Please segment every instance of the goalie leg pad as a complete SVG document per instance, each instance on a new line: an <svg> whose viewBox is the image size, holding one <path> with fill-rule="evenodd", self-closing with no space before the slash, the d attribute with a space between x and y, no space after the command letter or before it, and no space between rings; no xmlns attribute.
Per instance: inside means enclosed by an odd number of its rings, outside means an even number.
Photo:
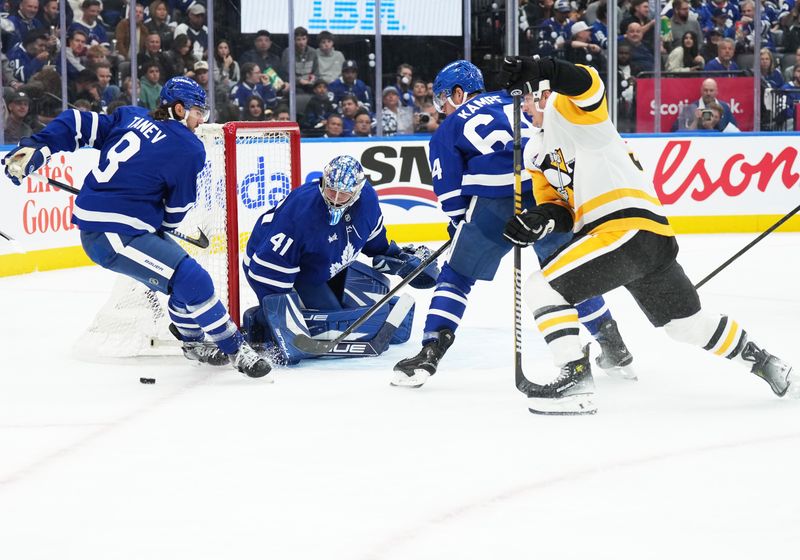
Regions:
<svg viewBox="0 0 800 560"><path fill-rule="evenodd" d="M261 305L267 333L275 344L280 356L279 361L289 365L293 365L304 359L315 357L300 350L291 343L297 335L303 334L311 336L299 307L299 300L296 293L289 294L274 294L266 296L262 299Z"/></svg>
<svg viewBox="0 0 800 560"><path fill-rule="evenodd" d="M362 341L371 340L388 321L397 328L391 340L391 344L397 344L405 342L409 339L414 312L414 304L400 315L393 312L401 297L395 296L390 299L388 303L380 308L355 331L348 336L346 340L355 340ZM368 310L367 306L361 308L338 310L303 310L303 317L312 337L318 339L333 339L348 328Z"/></svg>
<svg viewBox="0 0 800 560"><path fill-rule="evenodd" d="M356 261L350 264L344 271L345 276L341 303L343 308L350 309L369 307L390 291L390 282L386 275L364 263Z"/></svg>
<svg viewBox="0 0 800 560"><path fill-rule="evenodd" d="M296 303L300 306L311 309L336 309L341 308L340 297L331 286L333 280L319 284L307 282L300 279L295 281L294 286L294 290L299 298Z"/></svg>
<svg viewBox="0 0 800 560"><path fill-rule="evenodd" d="M315 354L308 354L295 347L292 342L297 335L302 334L319 339L333 339L345 330L365 312L367 308L336 310L301 310L296 294L275 294L263 298L261 308L251 308L245 314L245 319L250 338L254 343L261 332L264 340L275 344L284 363L293 365L304 359L320 357ZM414 307L405 303L401 298L395 297L360 326L358 330L347 337L347 341L372 341L386 324L390 324L394 330L392 337L379 348L375 348L379 353L384 351L389 344L406 342L410 336ZM357 353L331 353L337 357L361 357ZM411 298L405 295L406 301Z"/></svg>

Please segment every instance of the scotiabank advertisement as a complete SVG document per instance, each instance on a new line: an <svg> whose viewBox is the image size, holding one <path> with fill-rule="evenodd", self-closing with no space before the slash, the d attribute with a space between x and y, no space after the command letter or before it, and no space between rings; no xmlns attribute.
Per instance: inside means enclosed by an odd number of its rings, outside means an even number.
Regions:
<svg viewBox="0 0 800 560"><path fill-rule="evenodd" d="M661 101L659 110L661 117L661 132L669 132L681 113L693 103L696 107L701 95L701 87L705 77L688 77L686 78L661 78ZM742 131L752 131L754 119L754 99L753 78L738 77L736 78L714 78L718 88L717 98L730 106L738 128ZM656 112L654 94L655 79L650 78L641 78L636 80L636 108L637 132L642 133L655 132L654 124Z"/></svg>
<svg viewBox="0 0 800 560"><path fill-rule="evenodd" d="M631 136L625 139L652 179L658 195L678 232L725 232L762 231L798 204L800 169L796 136L787 135L733 134L682 136L677 135ZM445 219L433 192L425 138L407 138L360 141L303 141L301 145L301 175L304 181L319 174L327 162L337 155L350 154L361 161L380 198L387 226L398 241L429 241L443 238ZM10 244L0 237L0 276L39 269L58 268L88 263L80 247L77 229L70 225L74 196L51 187L37 179L27 178L22 186L14 186L4 175L0 177L0 231L16 239ZM98 151L84 148L75 154L55 154L40 173L79 188L83 179L97 164ZM286 189L282 181L267 181L269 163L260 158L243 157L237 161L240 199L254 200L246 190L254 188ZM278 197L261 192L264 208ZM785 228L800 232L800 222L789 222ZM253 224L239 224L242 232L249 232Z"/></svg>

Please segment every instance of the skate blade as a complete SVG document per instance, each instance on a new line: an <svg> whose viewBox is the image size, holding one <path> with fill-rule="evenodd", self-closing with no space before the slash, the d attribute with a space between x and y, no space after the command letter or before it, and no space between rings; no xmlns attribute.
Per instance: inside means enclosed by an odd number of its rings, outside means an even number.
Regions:
<svg viewBox="0 0 800 560"><path fill-rule="evenodd" d="M404 372L398 371L390 383L391 386L409 388L421 388L430 376L429 372L419 369L415 371L414 376L407 376Z"/></svg>
<svg viewBox="0 0 800 560"><path fill-rule="evenodd" d="M789 384L786 392L785 396L790 399L800 399L800 372L793 369L791 369L786 378Z"/></svg>
<svg viewBox="0 0 800 560"><path fill-rule="evenodd" d="M550 398L544 398L528 397L528 408L531 413L545 415L579 415L594 414L597 412L597 408L593 401L593 394L589 393L585 394L578 394L556 399Z"/></svg>
<svg viewBox="0 0 800 560"><path fill-rule="evenodd" d="M607 375L613 378L634 381L638 381L638 377L632 365L620 367L601 368Z"/></svg>

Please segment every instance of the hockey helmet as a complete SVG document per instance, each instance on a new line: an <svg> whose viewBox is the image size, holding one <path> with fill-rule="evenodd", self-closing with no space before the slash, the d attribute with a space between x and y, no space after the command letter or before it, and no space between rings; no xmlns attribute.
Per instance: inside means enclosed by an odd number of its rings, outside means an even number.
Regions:
<svg viewBox="0 0 800 560"><path fill-rule="evenodd" d="M210 114L210 109L206 102L206 92L198 83L191 79L183 76L177 76L168 80L162 88L160 95L160 105L165 106L169 106L176 102L180 102L188 110L194 107L199 108L203 113L204 122L207 121Z"/></svg>
<svg viewBox="0 0 800 560"><path fill-rule="evenodd" d="M366 177L362 166L354 157L346 155L336 157L325 166L319 188L330 214L329 225L337 225L345 211L356 202L366 181Z"/></svg>
<svg viewBox="0 0 800 560"><path fill-rule="evenodd" d="M449 101L454 107L455 105L450 98L454 89L458 86L463 90L465 94L470 94L485 91L484 83L482 73L475 65L468 61L464 60L458 60L449 64L439 71L433 83L433 100L435 108L439 112L444 112L445 103Z"/></svg>

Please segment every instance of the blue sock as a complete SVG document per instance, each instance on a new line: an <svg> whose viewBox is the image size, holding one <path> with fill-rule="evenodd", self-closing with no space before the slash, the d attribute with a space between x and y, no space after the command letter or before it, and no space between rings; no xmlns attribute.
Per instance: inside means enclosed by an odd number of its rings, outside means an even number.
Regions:
<svg viewBox="0 0 800 560"><path fill-rule="evenodd" d="M580 303L574 306L578 313L580 322L584 325L593 337L596 337L601 325L612 318L611 314L602 296L596 296Z"/></svg>
<svg viewBox="0 0 800 560"><path fill-rule="evenodd" d="M225 354L236 354L243 341L243 337L231 319L226 308L214 291L213 283L207 272L192 258L185 258L178 266L171 280L172 293L169 303L170 316L181 334L188 336L188 340L200 340L199 329L204 333L205 337L216 344Z"/></svg>
<svg viewBox="0 0 800 560"><path fill-rule="evenodd" d="M474 280L457 273L447 263L443 266L437 281L433 297L426 318L423 337L423 345L438 338L438 332L444 329L449 329L455 332L466 309L468 295L471 290Z"/></svg>

